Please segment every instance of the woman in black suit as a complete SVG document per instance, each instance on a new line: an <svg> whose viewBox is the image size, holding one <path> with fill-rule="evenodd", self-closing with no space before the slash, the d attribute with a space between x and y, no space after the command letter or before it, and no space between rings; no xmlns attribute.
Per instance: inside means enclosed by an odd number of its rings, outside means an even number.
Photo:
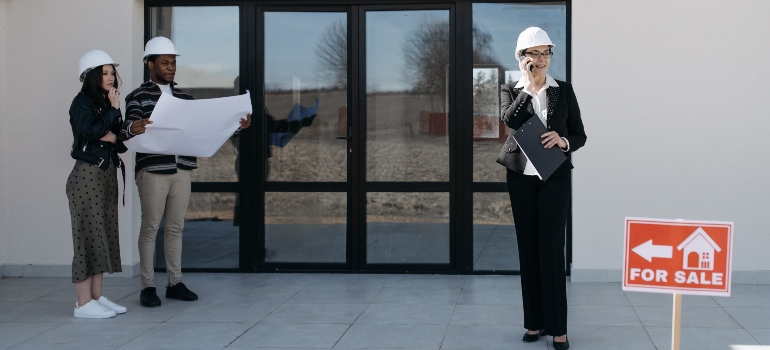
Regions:
<svg viewBox="0 0 770 350"><path fill-rule="evenodd" d="M574 152L585 144L586 138L576 98L571 84L553 79L547 73L554 46L546 32L534 26L521 32L517 44L516 54L523 78L514 84L506 84L501 86L501 119L509 128L516 130L535 114L549 131L540 136L544 148L557 147L568 154L568 159L545 181L541 180L536 170L510 136L505 148L512 160L507 171L507 181L518 241L524 315L524 325L528 330L523 337L524 342L536 341L541 334L554 336L553 343L556 350L568 349L566 284L564 250L565 244L565 227L569 208L571 180L569 153Z"/></svg>

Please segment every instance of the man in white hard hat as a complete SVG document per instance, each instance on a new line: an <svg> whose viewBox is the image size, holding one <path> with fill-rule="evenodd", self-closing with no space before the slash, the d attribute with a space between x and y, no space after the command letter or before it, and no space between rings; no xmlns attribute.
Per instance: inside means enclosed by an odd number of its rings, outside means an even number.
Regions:
<svg viewBox="0 0 770 350"><path fill-rule="evenodd" d="M197 161L195 157L180 155L171 155L149 154L137 152L135 169L141 204L142 218L139 240L139 248L141 275L141 285L140 302L145 307L157 307L162 304L153 281L154 271L155 241L161 219L164 219L164 250L168 279L166 287L166 298L188 301L198 300L198 296L182 283L181 263L184 220L191 193L191 171L197 168ZM179 56L173 43L167 38L158 36L147 42L143 58L150 72L151 79L126 96L126 120L121 131L121 136L127 139L134 136L137 123L142 130L150 122L149 118L162 93L170 94L177 98L191 100L192 96L175 87L176 57ZM241 120L241 129L247 128L250 124L250 117Z"/></svg>

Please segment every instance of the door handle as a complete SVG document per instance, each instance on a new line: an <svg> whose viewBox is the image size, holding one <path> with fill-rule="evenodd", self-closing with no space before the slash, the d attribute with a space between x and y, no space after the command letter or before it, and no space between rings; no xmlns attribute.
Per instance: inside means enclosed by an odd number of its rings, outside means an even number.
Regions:
<svg viewBox="0 0 770 350"><path fill-rule="evenodd" d="M336 139L341 140L346 140L350 141L352 139L351 136L339 136L341 137L336 137Z"/></svg>

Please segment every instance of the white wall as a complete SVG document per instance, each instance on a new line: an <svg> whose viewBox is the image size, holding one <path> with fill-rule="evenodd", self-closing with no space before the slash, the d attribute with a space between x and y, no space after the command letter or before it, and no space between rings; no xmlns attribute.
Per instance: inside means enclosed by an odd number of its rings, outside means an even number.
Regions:
<svg viewBox="0 0 770 350"><path fill-rule="evenodd" d="M5 226L5 194L4 189L5 185L4 176L6 169L4 158L6 138L6 123L7 115L5 110L7 105L6 98L6 57L6 35L7 31L6 12L6 0L0 0L0 277L4 275L5 252L6 248L5 239L7 232Z"/></svg>
<svg viewBox="0 0 770 350"><path fill-rule="evenodd" d="M735 283L770 282L770 232L766 219L770 203L770 186L767 181L770 168L767 132L770 127L770 118L764 107L768 98L765 84L770 76L770 27L767 16L770 12L770 2L763 0L745 0L739 5L710 4L694 0L670 1L666 0L628 1L600 0L574 0L573 17L572 76L588 137L587 145L574 155L574 243L573 280L621 280L624 216L735 221L733 266Z"/></svg>
<svg viewBox="0 0 770 350"><path fill-rule="evenodd" d="M5 92L5 115L14 117L4 119L2 139L7 148L1 149L2 169L7 169L0 181L4 185L3 202L3 261L6 275L69 275L72 256L72 238L65 183L74 163L69 154L72 138L68 118L68 109L81 84L77 78L77 63L80 56L89 49L104 49L121 65L117 68L123 80L121 90L124 96L141 83L142 67L143 2L135 0L6 0L8 34L5 58L8 69L4 81L12 82L13 88ZM123 155L128 166L126 207L120 207L121 251L125 274L134 274L133 270L125 271L138 262L135 245L138 232L134 212L136 195L133 182L133 156Z"/></svg>

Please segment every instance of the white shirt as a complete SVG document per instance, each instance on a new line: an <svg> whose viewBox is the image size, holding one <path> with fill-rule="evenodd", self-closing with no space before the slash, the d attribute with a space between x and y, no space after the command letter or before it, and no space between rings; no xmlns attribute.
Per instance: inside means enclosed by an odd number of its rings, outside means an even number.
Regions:
<svg viewBox="0 0 770 350"><path fill-rule="evenodd" d="M157 84L160 89L162 92L163 93L171 94L173 97L172 89L170 85L170 84L163 85L159 84Z"/></svg>
<svg viewBox="0 0 770 350"><path fill-rule="evenodd" d="M547 74L545 84L536 92L525 90L526 85L524 79L520 80L514 88L519 88L523 91L532 96L532 105L536 114L543 124L547 128L548 106L547 87L558 87L558 83L549 75ZM539 176L539 174L528 158L524 171L524 175L535 175ZM566 152L569 150L569 144L567 140L568 145L566 150L562 150Z"/></svg>

